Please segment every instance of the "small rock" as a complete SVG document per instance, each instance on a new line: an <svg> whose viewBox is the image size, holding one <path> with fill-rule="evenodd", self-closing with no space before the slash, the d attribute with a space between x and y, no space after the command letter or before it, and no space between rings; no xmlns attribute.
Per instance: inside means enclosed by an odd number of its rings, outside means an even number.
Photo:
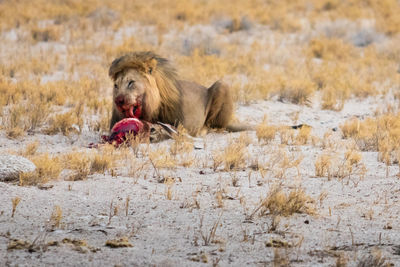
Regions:
<svg viewBox="0 0 400 267"><path fill-rule="evenodd" d="M19 179L19 175L22 173L31 172L35 171L36 167L33 162L32 162L26 158L19 156L8 154L3 154L1 155L0 156L0 182L16 181Z"/></svg>

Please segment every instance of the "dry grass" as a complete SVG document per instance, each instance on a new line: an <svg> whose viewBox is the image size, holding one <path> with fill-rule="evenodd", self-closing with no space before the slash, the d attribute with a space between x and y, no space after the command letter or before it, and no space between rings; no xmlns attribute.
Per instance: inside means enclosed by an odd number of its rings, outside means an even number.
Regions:
<svg viewBox="0 0 400 267"><path fill-rule="evenodd" d="M362 157L360 152L350 149L342 155L335 154L326 152L321 155L316 159L315 164L315 175L318 177L327 177L329 180L333 177L343 180L345 178L351 179L356 178L360 180L364 179L367 170L365 166L362 162ZM359 183L354 180L352 181L356 184Z"/></svg>
<svg viewBox="0 0 400 267"><path fill-rule="evenodd" d="M286 194L280 186L276 186L270 189L269 193L267 195L253 211L250 216L251 218L258 213L262 216L266 215L283 216L289 216L295 213L315 214L315 209L313 206L314 200L310 197L301 189L295 189Z"/></svg>
<svg viewBox="0 0 400 267"><path fill-rule="evenodd" d="M29 159L37 166L36 170L32 173L24 173L20 175L20 185L32 185L43 184L53 180L57 180L62 169L62 163L58 157L52 157L47 153L44 154L36 155Z"/></svg>
<svg viewBox="0 0 400 267"><path fill-rule="evenodd" d="M176 168L177 164L176 161L168 151L166 147L160 147L160 148L153 150L149 152L149 158L151 161L155 168L159 169L160 168Z"/></svg>
<svg viewBox="0 0 400 267"><path fill-rule="evenodd" d="M223 165L225 171L235 170L236 169L245 167L247 162L247 144L243 138L239 138L238 140L233 140L231 139L225 149L221 151L219 149L213 152L213 169L215 170L221 165Z"/></svg>
<svg viewBox="0 0 400 267"><path fill-rule="evenodd" d="M12 198L12 210L11 217L14 217L16 209L19 204L21 200L21 198L19 197L14 197L16 198Z"/></svg>
<svg viewBox="0 0 400 267"><path fill-rule="evenodd" d="M313 27L328 17L333 20L345 20L350 25L357 24L360 18L375 20L377 34L381 31L389 36L398 33L400 23L396 15L399 8L395 0L389 0L382 3L369 2L359 5L357 0L340 3L336 1L285 1L278 3L253 0L247 2L222 0L213 2L139 1L132 3L126 0L118 2L93 0L86 3L76 1L47 3L41 0L34 3L25 0L17 2L3 1L0 7L0 29L7 30L16 29L18 42L29 45L14 45L14 41L6 39L4 45L11 48L4 55L0 68L0 106L2 110L3 125L9 138L18 138L30 132L39 130L49 134L61 133L65 135L80 133L85 123L94 131L107 131L111 107L110 92L111 84L107 76L107 66L116 56L134 50L151 49L165 54L177 64L183 78L194 80L207 86L225 76L232 87L235 100L244 103L277 95L279 99L297 104L308 104L316 91L322 90L322 109L341 110L346 100L351 96L364 97L382 92L398 85L399 78L397 73L399 52L395 42L389 43L385 49L380 49L373 44L361 46L350 42L342 28L318 32L316 36L298 42L281 44L282 33L306 33L305 18ZM256 24L269 26L276 37L277 44L255 39L250 41L247 48L243 49L243 43L236 41L227 43L218 36L211 43L200 39L189 44L182 44L177 40L173 49L166 35L170 29L184 30L185 25L222 25L222 35L249 31ZM95 32L110 29L116 32L132 25L132 19L141 25L153 25L156 41L141 33L133 36L123 36L121 41L97 39ZM267 142L274 132L273 128L264 127L259 133L261 139ZM48 44L50 51L36 50L34 45ZM82 114L99 115L96 119L84 121ZM64 74L58 78L46 80L43 76L56 77L60 72ZM214 18L227 18L226 25ZM155 12L155 10L166 10L169 12ZM135 10L134 17L129 10ZM65 50L57 46L67 46ZM188 161L181 165L191 165ZM99 49L105 53L99 55Z"/></svg>
<svg viewBox="0 0 400 267"><path fill-rule="evenodd" d="M259 141L266 144L272 141L275 137L277 131L277 127L272 125L269 125L266 117L264 117L263 122L256 127L256 133L258 140Z"/></svg>
<svg viewBox="0 0 400 267"><path fill-rule="evenodd" d="M39 185L56 180L60 177L74 181L88 179L94 174L132 176L132 182L144 188L153 178L164 183L147 195L149 201L155 195L173 208L177 199L194 199L182 206L190 211L203 212L209 192L213 209L229 210L238 202L246 209L246 202L254 201L253 191L270 188L265 198L261 199L251 214L252 220L257 215L270 217L257 219L272 221L266 225L268 234L295 235L288 217L296 213L316 214L315 201L302 188L302 180L312 176L308 167L315 166L315 176L358 184L367 172L363 157L365 151L376 151L377 160L385 163L388 177L393 164L400 166L400 123L397 103L367 118L351 118L340 126L343 139L338 142L339 134L328 129L323 137L309 127L293 130L283 123L279 126L270 124L266 119L255 129L258 142L251 140L255 134L230 136L226 146L216 143L211 155L194 149L193 141L186 138L184 128L166 145L143 145L138 138L129 139L129 145L116 149L108 144L92 150L77 147L108 129L112 100L112 83L108 77L108 66L114 58L130 51L152 50L171 60L182 78L210 86L215 80L222 79L231 86L234 100L244 106L260 100L282 101L297 105L299 110L292 120L297 124L299 113L316 107L340 112L350 98L385 97L399 99L399 61L400 6L397 0L374 1L352 0L242 1L238 0L198 1L163 0L133 1L90 0L86 1L0 0L1 61L0 66L0 129L9 138L19 138L28 144L17 152L31 160L38 166L35 172L20 174L20 185ZM188 167L187 175L221 175L218 187L209 186L207 178L193 185L193 193L182 192L178 177L167 174ZM272 261L275 266L294 264L295 251L286 240L273 239L259 244L275 248ZM216 232L227 223L218 216L206 227L201 216L198 238L206 246L218 244ZM128 224L131 214L140 208L127 196L123 207L111 204L108 216L109 224L120 219L123 210ZM386 266L388 261L380 252L374 252L359 260L358 266ZM47 226L49 231L62 227L63 212L60 206L55 206ZM47 146L54 140L70 141L73 148L60 152L51 152ZM199 251L198 261L217 264L222 253ZM105 245L114 248L133 246L128 238L118 235ZM86 251L87 241L64 239L63 243L72 245L78 252ZM260 242L261 235L251 225L245 242ZM10 241L10 249L35 247L30 241ZM321 208L331 201L325 192L314 192ZM21 198L15 197L12 201L12 216L19 217L18 204ZM363 214L366 218L377 220L372 208ZM346 259L338 257L337 265L346 265ZM321 149L316 158L310 156L316 149ZM40 141L32 142L32 135L37 135ZM316 183L330 183L321 178ZM271 185L277 181L282 185L277 187ZM9 140L14 144L20 140Z"/></svg>
<svg viewBox="0 0 400 267"><path fill-rule="evenodd" d="M370 253L369 255L366 255L360 259L357 265L359 267L375 266L378 267L385 267L394 266L394 264L389 261L387 257L384 256L381 250L377 249L373 249Z"/></svg>
<svg viewBox="0 0 400 267"><path fill-rule="evenodd" d="M60 227L62 218L62 210L60 206L56 205L57 206L54 206L52 213L48 222L48 227L51 229L55 229Z"/></svg>
<svg viewBox="0 0 400 267"><path fill-rule="evenodd" d="M117 248L128 247L132 247L134 246L130 243L128 238L126 237L121 237L121 238L109 240L106 241L105 246L107 246L111 248Z"/></svg>
<svg viewBox="0 0 400 267"><path fill-rule="evenodd" d="M378 151L378 160L382 161L388 166L397 161L398 154L397 152L400 148L399 144L400 136L400 125L399 114L388 113L372 118L368 118L363 121L356 119L351 119L345 122L341 127L344 138L350 138L354 140L360 150ZM388 168L387 170L387 176L388 174Z"/></svg>
<svg viewBox="0 0 400 267"><path fill-rule="evenodd" d="M122 150L117 152L116 152L113 146L109 145L105 145L98 150L93 150L89 152L83 152L81 151L73 152L63 155L64 168L68 169L73 171L69 178L74 181L87 179L90 174L97 173L101 173L110 172L117 164L115 163L124 157L126 152Z"/></svg>

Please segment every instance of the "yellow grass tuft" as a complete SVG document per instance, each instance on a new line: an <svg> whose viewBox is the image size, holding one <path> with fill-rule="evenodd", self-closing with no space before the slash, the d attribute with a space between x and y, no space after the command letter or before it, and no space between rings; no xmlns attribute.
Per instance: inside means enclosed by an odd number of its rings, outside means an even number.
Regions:
<svg viewBox="0 0 400 267"><path fill-rule="evenodd" d="M295 213L304 213L313 215L317 212L313 206L315 201L309 196L301 189L295 189L287 193L284 192L282 188L278 186L271 189L266 197L262 200L260 204L252 213L249 217L253 217L257 212L260 212L260 215L289 216Z"/></svg>
<svg viewBox="0 0 400 267"><path fill-rule="evenodd" d="M52 157L48 153L36 155L29 159L36 165L36 170L31 173L24 173L20 175L20 185L24 186L27 185L32 185L43 184L53 180L57 180L62 169L62 165L60 159L57 157Z"/></svg>
<svg viewBox="0 0 400 267"><path fill-rule="evenodd" d="M275 137L277 131L277 127L272 125L268 125L268 124L265 118L264 121L256 127L256 133L258 140L264 143L268 143L272 141Z"/></svg>

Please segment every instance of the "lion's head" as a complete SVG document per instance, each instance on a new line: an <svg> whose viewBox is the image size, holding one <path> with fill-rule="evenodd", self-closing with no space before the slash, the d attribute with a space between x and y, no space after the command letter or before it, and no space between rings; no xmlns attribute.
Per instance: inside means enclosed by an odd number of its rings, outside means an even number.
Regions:
<svg viewBox="0 0 400 267"><path fill-rule="evenodd" d="M176 114L180 99L180 93L175 69L169 63L166 59L160 57L152 52L133 52L116 59L112 63L109 70L109 74L114 83L113 97L114 101L114 107L126 117L137 117L144 120L151 121L156 120L160 117L167 120L175 121L180 114Z"/></svg>

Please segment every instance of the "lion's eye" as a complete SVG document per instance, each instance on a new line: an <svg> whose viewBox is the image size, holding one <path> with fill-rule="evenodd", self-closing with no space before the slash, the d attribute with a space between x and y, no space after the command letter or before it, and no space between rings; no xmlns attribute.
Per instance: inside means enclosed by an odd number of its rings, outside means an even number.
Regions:
<svg viewBox="0 0 400 267"><path fill-rule="evenodd" d="M116 90L118 88L117 84L114 84L114 89Z"/></svg>
<svg viewBox="0 0 400 267"><path fill-rule="evenodd" d="M135 81L131 80L130 80L128 84L128 88L132 88L133 84L134 86Z"/></svg>

